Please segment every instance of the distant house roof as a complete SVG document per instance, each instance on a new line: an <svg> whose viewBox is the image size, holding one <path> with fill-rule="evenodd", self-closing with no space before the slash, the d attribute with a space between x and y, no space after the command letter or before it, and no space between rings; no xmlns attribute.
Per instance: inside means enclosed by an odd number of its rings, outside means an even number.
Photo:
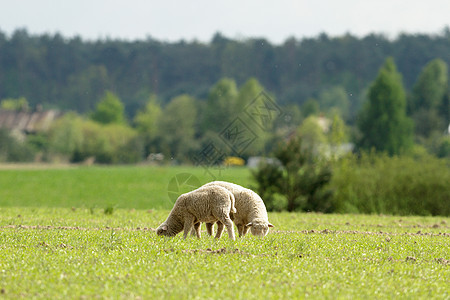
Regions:
<svg viewBox="0 0 450 300"><path fill-rule="evenodd" d="M48 130L51 124L57 119L64 114L60 112L55 110L28 112L21 111L3 110L0 109L0 129L3 128L11 130L17 130L26 133L35 133L44 131Z"/></svg>

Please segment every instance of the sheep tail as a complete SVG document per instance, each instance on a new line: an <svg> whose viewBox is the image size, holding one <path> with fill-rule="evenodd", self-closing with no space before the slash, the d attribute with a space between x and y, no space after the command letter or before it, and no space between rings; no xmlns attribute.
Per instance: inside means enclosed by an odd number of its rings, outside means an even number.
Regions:
<svg viewBox="0 0 450 300"><path fill-rule="evenodd" d="M230 212L232 213L236 213L237 211L235 207L235 197L234 197L233 193L230 192L229 195L231 202L231 208Z"/></svg>

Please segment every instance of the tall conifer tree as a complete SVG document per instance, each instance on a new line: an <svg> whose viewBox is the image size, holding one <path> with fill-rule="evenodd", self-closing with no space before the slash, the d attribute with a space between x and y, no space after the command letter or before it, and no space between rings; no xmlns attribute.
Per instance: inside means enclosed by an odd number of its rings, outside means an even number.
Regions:
<svg viewBox="0 0 450 300"><path fill-rule="evenodd" d="M363 108L358 120L358 126L362 134L359 147L365 149L374 149L378 151L384 151L392 155L400 154L412 146L413 135L412 132L413 126L412 122L406 115L406 98L401 75L397 70L395 63L392 57L388 57L379 71L378 76L372 84L368 93L368 101Z"/></svg>

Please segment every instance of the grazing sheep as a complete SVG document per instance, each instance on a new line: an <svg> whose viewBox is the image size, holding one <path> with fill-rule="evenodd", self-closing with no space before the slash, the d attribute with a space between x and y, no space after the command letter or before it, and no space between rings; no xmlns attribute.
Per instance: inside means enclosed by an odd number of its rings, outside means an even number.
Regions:
<svg viewBox="0 0 450 300"><path fill-rule="evenodd" d="M185 239L193 227L198 238L200 238L200 222L214 223L218 221L222 224L227 227L229 238L234 240L235 238L232 220L230 218L230 213L236 213L234 195L223 187L217 186L209 186L205 187L201 187L193 191L183 194L178 197L167 219L156 230L157 235L174 236L184 229L184 237Z"/></svg>
<svg viewBox="0 0 450 300"><path fill-rule="evenodd" d="M263 237L266 236L269 230L269 227L274 227L270 222L269 224L266 208L263 201L259 195L253 191L236 184L222 181L213 181L203 186L203 187L216 186L220 186L225 188L233 194L235 198L235 205L237 212L229 215L237 227L238 231L240 237L244 236L250 227L252 235ZM221 236L223 229L223 224L217 222L218 226L216 236L217 239ZM213 222L206 222L207 233L212 236L212 230Z"/></svg>

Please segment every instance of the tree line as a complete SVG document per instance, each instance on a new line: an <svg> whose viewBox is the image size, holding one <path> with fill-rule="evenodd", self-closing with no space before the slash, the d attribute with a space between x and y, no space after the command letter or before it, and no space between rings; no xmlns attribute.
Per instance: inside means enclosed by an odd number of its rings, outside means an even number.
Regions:
<svg viewBox="0 0 450 300"><path fill-rule="evenodd" d="M48 131L17 140L5 131L1 137L0 160L30 160L38 153L46 160L60 159L66 161L79 162L94 156L98 163L134 163L144 160L154 153L162 153L169 161L181 163L220 165L227 157L236 156L246 159L252 156L266 156L276 150L276 145L294 137L300 137L311 153L330 156L339 156L342 144L350 142L356 145L356 151L373 150L391 155L418 153L429 153L439 157L450 157L450 137L448 133L449 106L448 69L446 63L439 59L432 60L424 67L410 92L406 91L402 83L402 78L392 57L388 57L380 68L377 76L368 89L366 102L357 115L357 119L354 125L344 120L339 101L330 101L330 110L320 109L318 101L311 99L301 106L280 104L275 96L269 93L256 78L251 78L239 87L234 79L222 78L210 88L206 98L198 99L191 95L183 94L174 97L165 105L154 95L148 97L145 106L141 107L131 119L126 116L124 104L117 94L107 89L93 110L85 114L72 112L55 122ZM24 97L16 99L3 99L0 103L0 109L25 111L30 109L27 101ZM216 157L210 158L212 149Z"/></svg>
<svg viewBox="0 0 450 300"><path fill-rule="evenodd" d="M273 45L262 39L230 40L217 33L209 44L194 42L164 43L153 40L129 42L109 41L84 42L80 38L66 39L59 35L30 36L25 30L18 30L10 37L0 33L0 109L28 109L38 104L72 112L55 124L48 132L27 138L25 147L3 132L0 159L5 160L20 160L18 156L28 159L39 152L50 161L58 157L64 160L81 161L91 157L102 163L125 163L141 161L153 153L163 153L167 159L179 162L205 163L206 152L217 149L216 157L207 159L207 164L219 164L228 156L269 155L277 142L285 140L293 134L301 137L304 144L317 145L315 151L334 153L345 142L353 142L357 149L372 149L394 155L410 152L428 152L441 158L450 154L447 128L450 118L448 65L450 50L450 30L436 36L402 35L392 42L382 36L371 35L360 39L350 36L331 38L323 34L314 39L288 40L282 45ZM326 128L319 123L325 118L330 121ZM236 137L233 131L245 133Z"/></svg>
<svg viewBox="0 0 450 300"><path fill-rule="evenodd" d="M415 83L422 68L434 58L441 58L446 64L450 64L450 31L447 27L437 35L403 34L392 40L382 35L373 34L360 38L348 34L343 36L333 37L323 34L316 37L303 39L289 38L283 44L275 45L263 38L251 38L243 40L230 39L217 32L209 43L179 41L172 44L152 39L131 41L109 40L86 41L78 37L68 39L58 34L31 35L24 29L17 30L9 36L0 31L0 99L25 97L34 108L37 104L85 113L94 109L105 90L111 90L119 96L124 104L127 115L131 116L144 105L150 95L157 95L163 105L179 94L188 94L198 98L205 98L211 86L224 77L233 78L239 86L250 78L257 78L265 88L273 93L281 104L294 104L301 105L311 98L317 99L324 108L329 107L330 94L340 93L345 111L347 117L353 120L365 99L365 93L370 83L375 77L379 67L388 56L393 57L408 89Z"/></svg>

